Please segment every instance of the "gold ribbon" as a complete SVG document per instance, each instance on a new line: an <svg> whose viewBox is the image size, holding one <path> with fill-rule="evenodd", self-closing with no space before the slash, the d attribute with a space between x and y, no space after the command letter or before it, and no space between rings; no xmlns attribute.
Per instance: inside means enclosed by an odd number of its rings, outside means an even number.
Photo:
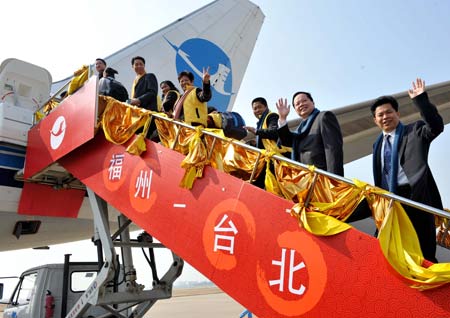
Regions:
<svg viewBox="0 0 450 318"><path fill-rule="evenodd" d="M205 146L201 139L203 132L202 126L195 127L195 134L189 143L189 154L185 157L181 163L181 167L185 169L185 173L180 183L181 188L191 189L195 180L202 177L204 168L208 163L207 151Z"/></svg>
<svg viewBox="0 0 450 318"><path fill-rule="evenodd" d="M370 206L379 234L378 238L382 252L392 267L410 283L411 287L423 290L434 288L450 282L450 263L434 264L427 268L423 266L424 260L416 232L402 206L399 202L393 202L382 195L388 192L355 179L353 185L321 175L316 176L315 167L311 166L306 169L273 159L275 153L262 151L256 171L256 177L266 164L266 188L271 192L297 203L291 208L291 214L305 230L315 235L324 236L336 235L352 227L343 222L350 216L361 201L365 198ZM181 163L185 173L180 183L181 187L191 189L196 178L202 177L204 167L209 164L216 168L246 180L250 177L259 152L248 150L227 140L215 139L207 135L203 136L202 127L193 128L177 127L173 121L156 120L162 144L187 155ZM145 126L144 131L148 129L151 112L129 106L124 109L122 103L108 101L102 120L106 138L115 143L122 143L129 139L139 127ZM269 168L269 162L273 162L275 169L274 175ZM137 139L140 145L145 135L144 132ZM211 149L211 158L209 158L207 149Z"/></svg>
<svg viewBox="0 0 450 318"><path fill-rule="evenodd" d="M108 96L99 96L99 104L106 104L106 106L102 118L102 126L107 140L115 144L122 144L129 140L134 135L137 130L145 125L149 121L151 112L142 108L131 106L125 103L120 102Z"/></svg>
<svg viewBox="0 0 450 318"><path fill-rule="evenodd" d="M87 65L83 65L81 68L74 72L74 76L71 81L69 85L67 93L70 95L77 91L88 79L89 73L89 69Z"/></svg>

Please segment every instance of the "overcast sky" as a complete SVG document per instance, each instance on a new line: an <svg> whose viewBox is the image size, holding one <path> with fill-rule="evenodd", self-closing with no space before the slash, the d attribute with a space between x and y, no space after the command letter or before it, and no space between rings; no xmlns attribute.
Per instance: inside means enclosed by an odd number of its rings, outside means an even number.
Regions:
<svg viewBox="0 0 450 318"><path fill-rule="evenodd" d="M429 85L450 80L450 1L410 0L406 1L324 0L313 1L297 0L282 1L256 0L266 17L240 90L237 95L234 110L243 114L248 126L256 123L250 108L250 102L254 97L265 96L273 111L275 102L280 96L290 99L295 90L311 91L319 110L333 109L408 89L412 80L419 76ZM107 56L135 41L159 29L209 2L200 0L180 1L129 0L31 1L14 0L2 3L0 62L12 56L47 68L55 81L66 77L82 65L92 63L96 57ZM49 251L21 251L0 253L0 275L18 274L26 268L46 262L63 262L63 253L72 253L75 261L95 258L95 250L89 241L54 247ZM446 130L433 144L430 154L430 161L446 207L450 207L448 163L450 132ZM372 182L370 157L346 166L346 176ZM188 280L203 278L193 270L188 268L181 278Z"/></svg>

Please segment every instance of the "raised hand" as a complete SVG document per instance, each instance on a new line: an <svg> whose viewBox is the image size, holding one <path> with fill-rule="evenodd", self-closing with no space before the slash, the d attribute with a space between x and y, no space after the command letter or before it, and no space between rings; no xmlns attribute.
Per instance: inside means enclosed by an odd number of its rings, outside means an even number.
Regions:
<svg viewBox="0 0 450 318"><path fill-rule="evenodd" d="M410 89L409 88L408 93L411 99L421 94L425 91L425 80L424 82L421 78L417 78L415 83L413 80L412 85L412 89Z"/></svg>
<svg viewBox="0 0 450 318"><path fill-rule="evenodd" d="M290 111L290 105L288 105L287 100L288 99L279 98L277 102L276 103L277 110L279 115L279 118L280 122L285 122Z"/></svg>
<svg viewBox="0 0 450 318"><path fill-rule="evenodd" d="M209 71L210 67L209 66L205 69L203 66L203 73L202 77L203 83L209 83L210 79L210 76Z"/></svg>

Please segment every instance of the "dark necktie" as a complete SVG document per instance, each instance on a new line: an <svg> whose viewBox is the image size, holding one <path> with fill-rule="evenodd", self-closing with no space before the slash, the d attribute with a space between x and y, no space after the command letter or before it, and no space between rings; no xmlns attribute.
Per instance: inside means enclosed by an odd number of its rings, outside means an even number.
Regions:
<svg viewBox="0 0 450 318"><path fill-rule="evenodd" d="M383 168L382 181L382 188L389 190L389 186L391 171L391 164L392 148L390 140L391 135L387 135L385 136L384 149L384 158L383 162L384 164Z"/></svg>

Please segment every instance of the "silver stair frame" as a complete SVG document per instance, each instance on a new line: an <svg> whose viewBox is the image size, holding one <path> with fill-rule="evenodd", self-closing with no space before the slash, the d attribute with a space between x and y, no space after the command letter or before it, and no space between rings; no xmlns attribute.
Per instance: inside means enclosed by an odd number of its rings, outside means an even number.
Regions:
<svg viewBox="0 0 450 318"><path fill-rule="evenodd" d="M119 219L119 230L111 236L109 227L107 206L106 202L91 190L87 188L89 199L93 214L95 227L103 248L104 256L104 262L96 278L86 290L72 308L67 313L66 318L80 318L90 308L96 305L109 312L98 317L112 317L137 318L142 317L158 300L171 298L174 281L181 275L184 263L180 257L173 253L173 262L165 274L157 283L154 279L152 289L144 291L144 286L136 283L136 272L134 268L131 247L144 247L157 248L165 246L159 243L137 242L131 242L128 226L131 222L122 214ZM125 268L125 288L121 291L116 291L111 287L116 271ZM116 245L122 249L123 263L120 267L115 250ZM120 234L121 242L114 242Z"/></svg>

